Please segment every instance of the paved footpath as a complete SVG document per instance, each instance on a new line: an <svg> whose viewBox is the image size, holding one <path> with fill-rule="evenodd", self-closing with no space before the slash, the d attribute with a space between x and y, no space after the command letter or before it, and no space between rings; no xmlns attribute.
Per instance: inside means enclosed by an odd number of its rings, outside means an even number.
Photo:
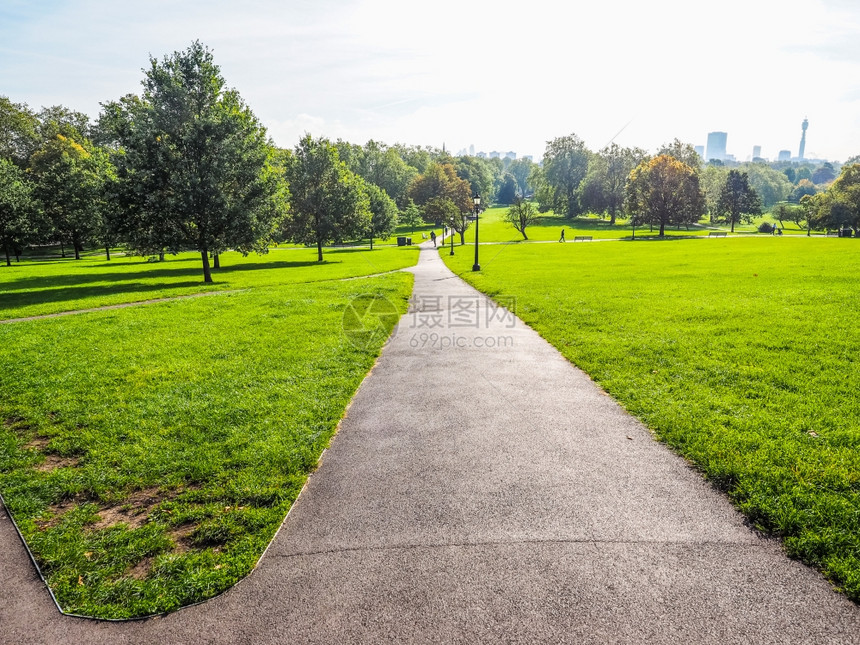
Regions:
<svg viewBox="0 0 860 645"><path fill-rule="evenodd" d="M730 504L534 332L501 312L446 269L433 249L423 250L414 272L416 302L354 399L338 435L255 573L223 596L162 618L115 624L61 617L37 578L6 517L0 518L0 640L4 643L646 643L860 643L860 608L834 592L818 573L783 556L778 544L751 531Z"/></svg>

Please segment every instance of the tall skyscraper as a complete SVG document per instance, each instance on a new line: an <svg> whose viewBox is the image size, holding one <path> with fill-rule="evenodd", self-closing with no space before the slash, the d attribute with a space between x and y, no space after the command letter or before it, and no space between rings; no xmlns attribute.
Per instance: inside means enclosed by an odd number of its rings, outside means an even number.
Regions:
<svg viewBox="0 0 860 645"><path fill-rule="evenodd" d="M715 159L721 161L725 160L726 154L727 133L723 132L710 132L707 137L706 162Z"/></svg>
<svg viewBox="0 0 860 645"><path fill-rule="evenodd" d="M804 159L805 152L806 138L806 133L808 126L808 119L804 118L802 125L802 136L799 149L799 159Z"/></svg>
<svg viewBox="0 0 860 645"><path fill-rule="evenodd" d="M789 150L781 150L778 154L778 161L790 161L791 159L791 151Z"/></svg>
<svg viewBox="0 0 860 645"><path fill-rule="evenodd" d="M761 158L761 146L756 144L753 148L752 156L754 160L758 158Z"/></svg>
<svg viewBox="0 0 860 645"><path fill-rule="evenodd" d="M700 158L704 159L705 155L705 147L703 146L694 146L694 151L698 154Z"/></svg>

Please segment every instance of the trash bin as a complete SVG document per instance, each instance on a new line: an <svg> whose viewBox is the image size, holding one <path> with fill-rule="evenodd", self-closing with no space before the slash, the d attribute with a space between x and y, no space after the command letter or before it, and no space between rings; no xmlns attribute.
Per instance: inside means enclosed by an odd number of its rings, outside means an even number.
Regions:
<svg viewBox="0 0 860 645"><path fill-rule="evenodd" d="M408 238L406 238L406 242L407 246L411 246L412 244L412 238L410 237Z"/></svg>
<svg viewBox="0 0 860 645"><path fill-rule="evenodd" d="M408 243L406 242L407 238L405 237L398 237L397 240L397 245L400 246L404 246Z"/></svg>

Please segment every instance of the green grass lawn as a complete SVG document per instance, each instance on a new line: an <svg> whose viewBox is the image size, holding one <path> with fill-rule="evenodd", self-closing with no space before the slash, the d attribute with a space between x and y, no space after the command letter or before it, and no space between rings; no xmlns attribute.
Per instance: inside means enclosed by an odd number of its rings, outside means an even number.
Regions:
<svg viewBox="0 0 860 645"><path fill-rule="evenodd" d="M330 279L384 271L417 261L417 253L396 248L390 252L327 252L328 264L316 265L301 251L226 262L214 288L241 288L233 293L0 326L0 490L65 612L117 618L167 611L217 595L249 573L272 538L334 432L348 402L373 363L411 293L412 277L408 272L344 281ZM148 285L147 297L201 289L194 260L183 259L148 265L137 260L19 267L13 275L34 289L82 290L73 297L41 304L90 306L111 300L110 280L115 280L121 300L140 291L124 291L124 284ZM34 309L26 291L16 291L20 309L6 299L6 317ZM367 309L373 298L389 309ZM365 330L355 311L374 325ZM96 294L86 291L95 283L102 287ZM365 306L348 308L357 297Z"/></svg>
<svg viewBox="0 0 860 645"><path fill-rule="evenodd" d="M758 238L481 247L481 273L471 273L472 253L441 256L457 273L490 296L516 298L518 314L668 444L698 466L759 527L782 538L787 553L819 568L854 601L860 600L860 376L860 293L856 282L860 240L765 236Z"/></svg>
<svg viewBox="0 0 860 645"><path fill-rule="evenodd" d="M101 255L92 255L77 261L73 259L25 260L10 267L0 266L0 320L212 291L233 290L261 286L321 281L381 273L413 265L417 260L418 250L413 247L382 247L373 249L324 249L324 262L317 262L316 249L281 247L263 255L252 254L246 257L236 252L224 253L221 258L222 269L213 271L213 283L204 285L200 255L191 252L168 257L162 262L148 262L147 258L116 256L109 262Z"/></svg>

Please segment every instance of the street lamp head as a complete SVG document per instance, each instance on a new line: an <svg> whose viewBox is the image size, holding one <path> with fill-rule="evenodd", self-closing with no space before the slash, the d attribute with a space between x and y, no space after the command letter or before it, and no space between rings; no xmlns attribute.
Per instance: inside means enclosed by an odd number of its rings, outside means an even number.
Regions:
<svg viewBox="0 0 860 645"><path fill-rule="evenodd" d="M474 204L476 207L480 205L480 204L481 199L479 193L476 192L474 197L473 200Z"/></svg>

